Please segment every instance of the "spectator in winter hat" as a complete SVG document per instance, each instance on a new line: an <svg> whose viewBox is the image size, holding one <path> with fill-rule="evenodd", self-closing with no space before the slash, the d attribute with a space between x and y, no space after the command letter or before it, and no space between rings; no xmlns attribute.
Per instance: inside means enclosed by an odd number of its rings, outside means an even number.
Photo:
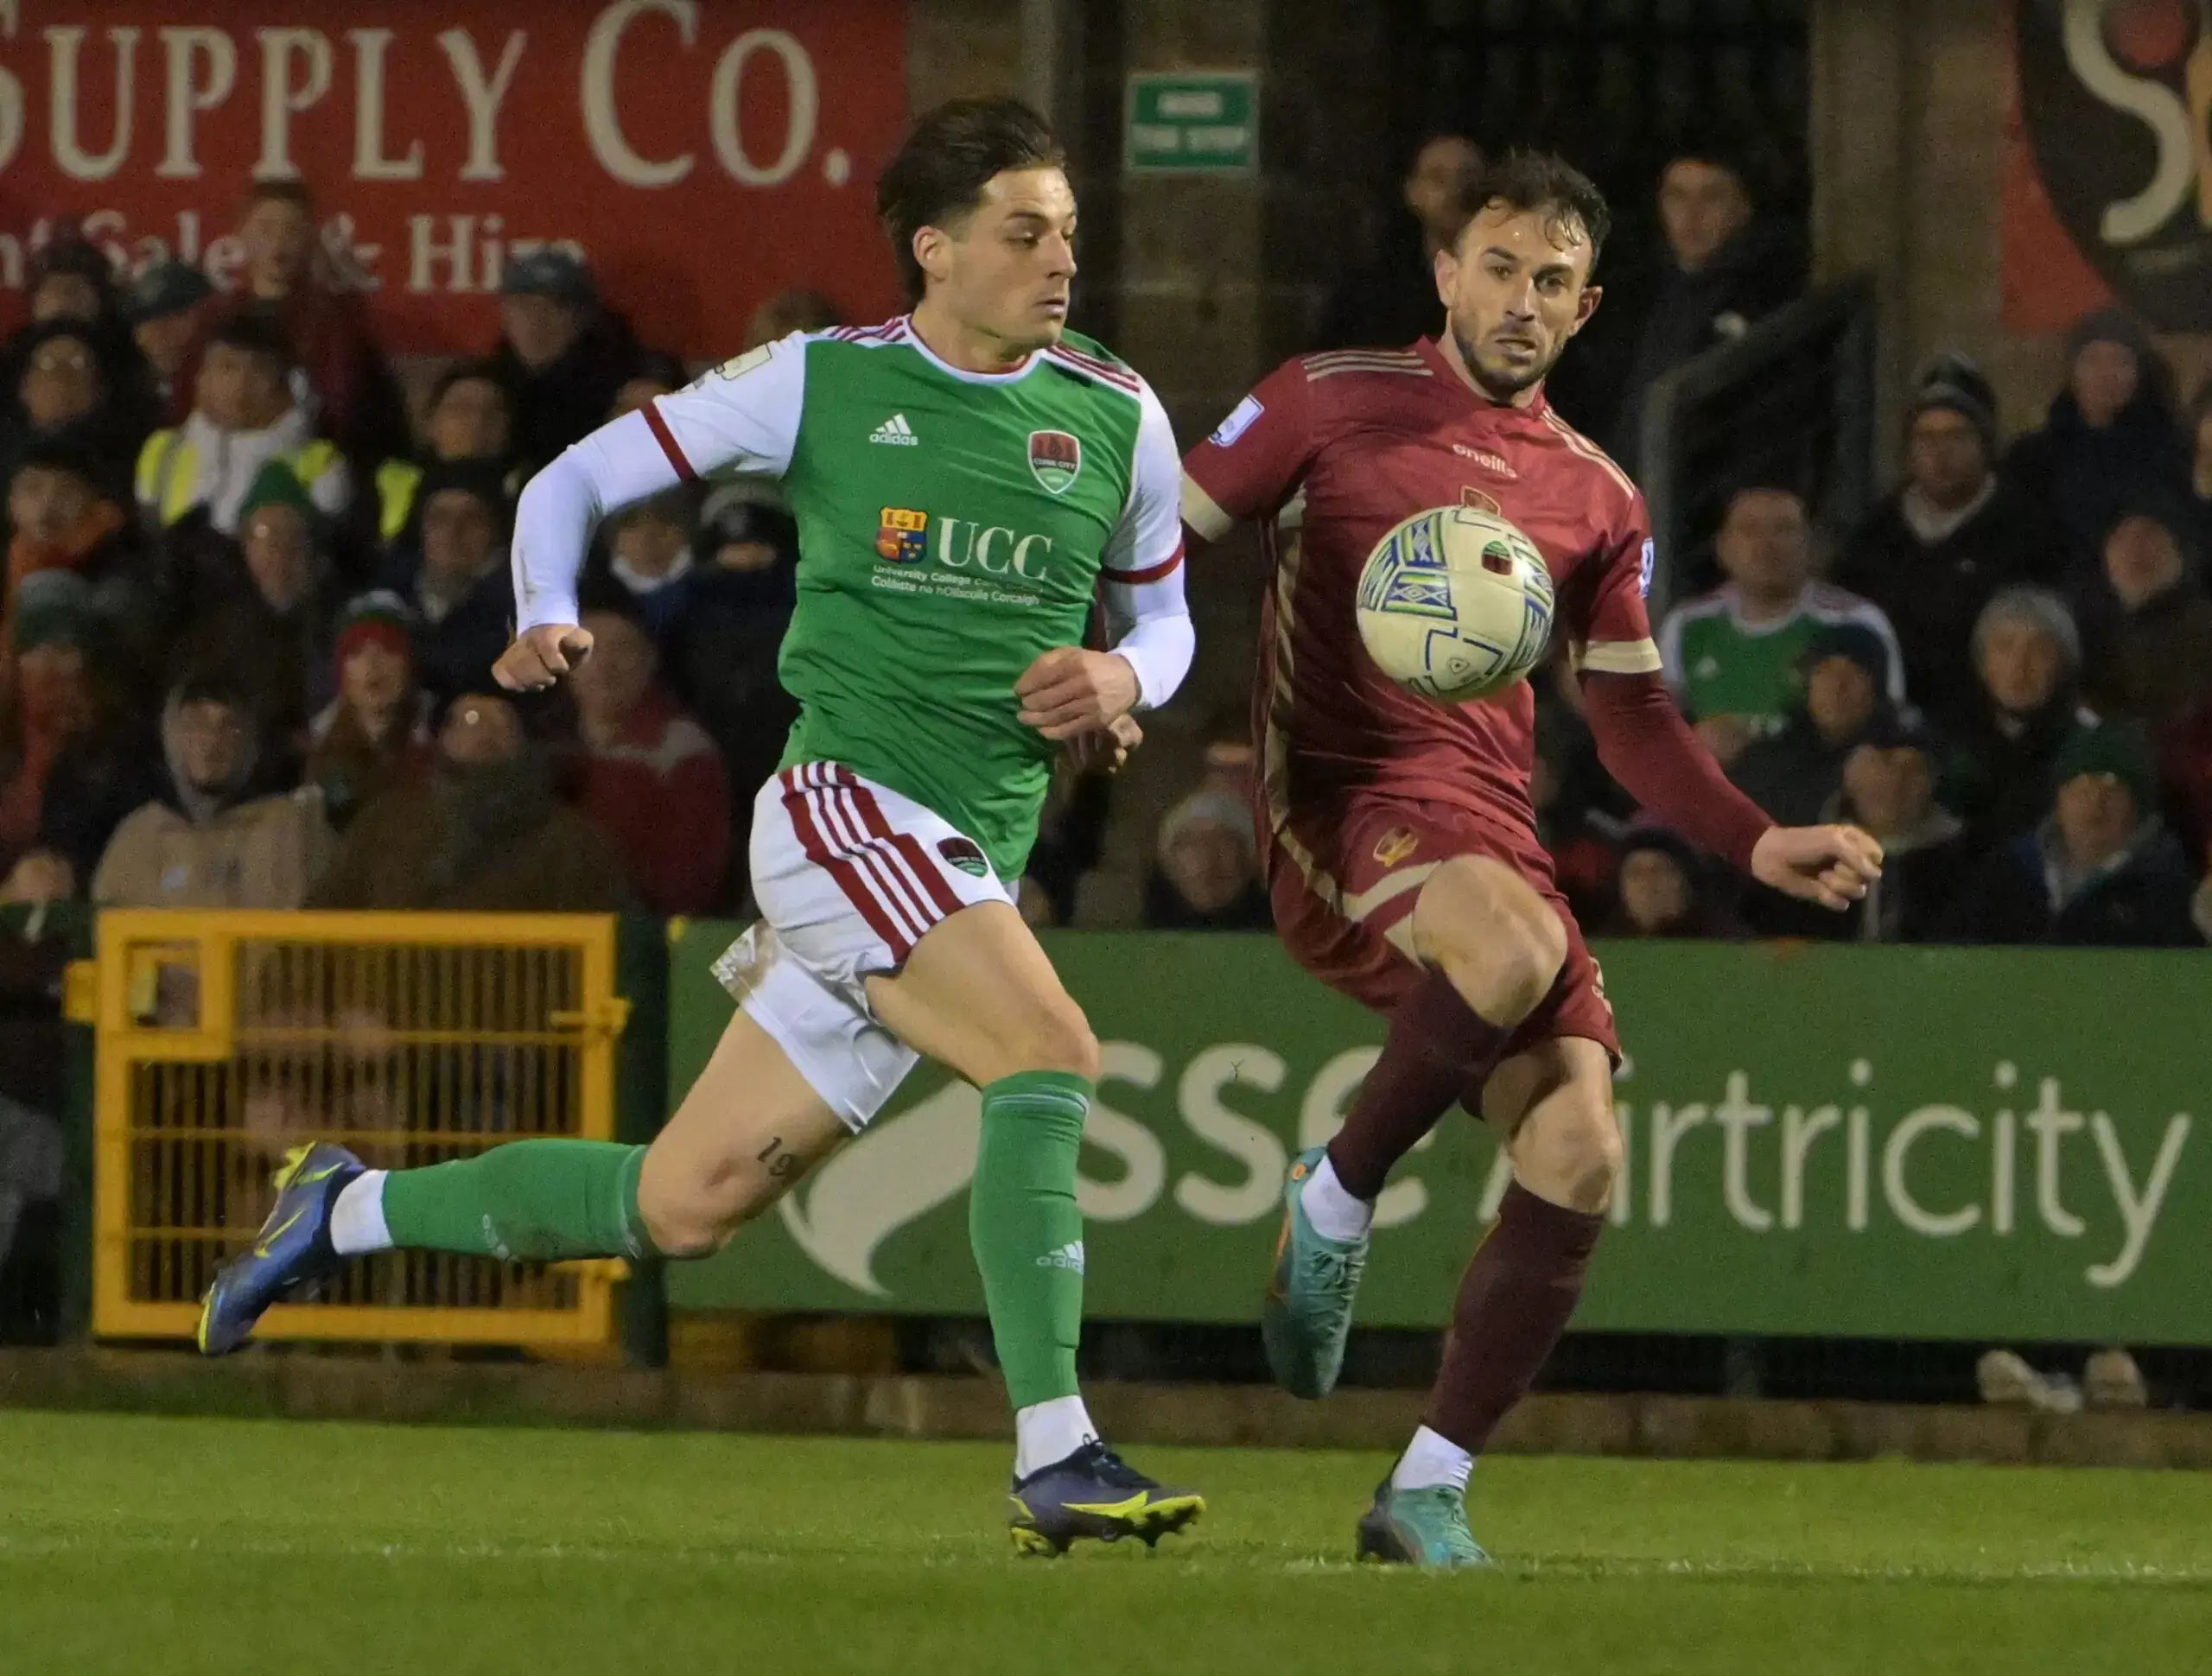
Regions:
<svg viewBox="0 0 2212 1676"><path fill-rule="evenodd" d="M1800 661L1801 693L1779 733L1751 743L1738 759L1730 773L1740 789L1778 822L1792 826L1816 823L1840 790L1844 763L1878 717L1893 708L1887 695L1893 659L1890 644L1866 624L1842 622L1821 626L1808 642Z"/></svg>
<svg viewBox="0 0 2212 1676"><path fill-rule="evenodd" d="M574 671L569 683L587 759L581 810L616 843L633 892L651 913L691 915L708 913L727 903L732 797L726 770L709 735L680 706L658 679L658 658L652 639L634 606L621 589L601 587L588 593L582 607L582 625L594 636L593 655Z"/></svg>
<svg viewBox="0 0 2212 1676"><path fill-rule="evenodd" d="M2195 945L2202 941L2190 917L2194 878L2158 815L2158 786L2150 751L2139 729L2122 721L2075 729L2061 749L2054 772L2057 784L2049 818L2035 831L2001 846L1981 867L1950 928L1956 939L1972 943L2083 944L2120 947Z"/></svg>
<svg viewBox="0 0 2212 1676"><path fill-rule="evenodd" d="M1884 846L1884 873L1865 898L1840 915L1815 911L1772 892L1755 892L1746 903L1746 917L1760 935L1889 943L1930 941L1937 936L1970 879L1978 857L1961 820L1938 800L1937 790L1943 761L1942 747L1923 721L1910 713L1891 712L1878 715L1845 762L1840 795L1821 818L1856 823Z"/></svg>
<svg viewBox="0 0 2212 1676"><path fill-rule="evenodd" d="M317 435L314 416L296 401L290 377L294 361L291 347L275 325L249 314L219 327L207 340L193 374L193 409L180 427L156 431L137 458L137 498L151 522L172 527L202 508L215 531L235 536L244 500L263 466L281 460L303 484L319 511L334 520L342 517L351 499L352 477L338 447Z"/></svg>
<svg viewBox="0 0 2212 1676"><path fill-rule="evenodd" d="M442 462L491 461L504 469L508 499L518 495L524 474L515 447L515 400L497 365L486 359L459 361L443 371L435 384L424 417L422 445L413 455L385 460L376 472L379 545L387 549L420 536L416 520L423 472Z"/></svg>
<svg viewBox="0 0 2212 1676"><path fill-rule="evenodd" d="M143 651L156 628L161 596L144 536L93 452L75 439L60 437L31 441L16 454L7 482L8 546L6 608L0 611L0 635L12 613L14 592L26 576L42 570L66 569L82 578L93 587L99 608L116 632L118 654L131 657Z"/></svg>
<svg viewBox="0 0 2212 1676"><path fill-rule="evenodd" d="M1154 869L1147 879L1144 923L1148 929L1192 930L1258 930L1272 927L1272 911L1258 876L1251 814L1237 799L1218 788L1202 787L1180 800L1163 819L1156 841Z"/></svg>
<svg viewBox="0 0 2212 1676"><path fill-rule="evenodd" d="M418 783L429 771L433 750L429 704L415 676L412 612L397 594L378 590L349 602L339 621L332 659L336 695L314 720L305 778L322 793L326 812L334 828L342 830L363 806L396 784Z"/></svg>
<svg viewBox="0 0 2212 1676"><path fill-rule="evenodd" d="M327 524L308 492L285 464L273 460L262 467L242 504L235 565L228 576L219 577L213 599L181 635L170 664L178 673L219 667L235 671L239 689L255 713L257 738L266 742L272 767L289 778L305 751L308 721L327 694L333 579Z"/></svg>
<svg viewBox="0 0 2212 1676"><path fill-rule="evenodd" d="M130 285L124 298L124 314L136 342L150 369L164 409L174 399L175 384L203 327L204 306L215 294L213 285L199 269L180 260L168 259L149 265Z"/></svg>
<svg viewBox="0 0 2212 1676"><path fill-rule="evenodd" d="M2018 440L2005 460L2005 474L2064 536L2075 578L2090 576L2104 536L2127 508L2152 505L2179 509L2189 496L2189 457L2177 426L2171 369L2145 329L2123 309L2106 308L2085 317L2069 338L2069 384L2054 399L2044 427Z"/></svg>
<svg viewBox="0 0 2212 1676"><path fill-rule="evenodd" d="M493 358L518 402L518 435L521 454L533 467L543 464L604 422L622 385L638 368L640 349L626 318L603 307L589 270L579 258L557 247L546 247L507 262L502 283L502 339Z"/></svg>
<svg viewBox="0 0 2212 1676"><path fill-rule="evenodd" d="M2212 689L2212 604L2193 555L2184 546L2178 521L2166 511L2131 511L2120 519L2101 544L2105 587L2092 593L2085 614L2089 628L2085 685L2089 702L2101 714L2132 716L2143 721L2156 734Z"/></svg>
<svg viewBox="0 0 2212 1676"><path fill-rule="evenodd" d="M308 792L252 797L257 746L253 704L244 690L218 674L186 676L171 689L162 715L162 742L170 778L162 794L136 811L116 829L92 880L92 898L104 906L283 909L300 907L331 848L318 797Z"/></svg>
<svg viewBox="0 0 2212 1676"><path fill-rule="evenodd" d="M1977 708L1972 665L1961 654L1980 611L1999 590L2018 583L2055 581L2063 564L2045 517L1995 471L1999 441L1995 394L1978 368L1962 356L1946 355L1923 371L1906 412L1906 479L1862 524L1846 547L1833 579L1878 606L1895 626L1904 654L1906 689L1917 706L1940 723L1960 725Z"/></svg>
<svg viewBox="0 0 2212 1676"><path fill-rule="evenodd" d="M444 461L427 470L419 488L420 549L397 555L385 584L404 600L419 619L414 639L418 675L435 696L488 687L491 665L506 647L515 610L507 548L512 517L503 473L495 462Z"/></svg>
<svg viewBox="0 0 2212 1676"><path fill-rule="evenodd" d="M2052 778L2059 750L2076 728L2096 721L2080 702L2082 644L2074 619L2059 596L2042 587L2016 587L1998 594L1977 618L1968 652L1979 683L1980 700L1957 740L1961 753L1954 769L1951 803L1968 825L1974 849L1982 852L2035 827L2047 815L2056 783Z"/></svg>

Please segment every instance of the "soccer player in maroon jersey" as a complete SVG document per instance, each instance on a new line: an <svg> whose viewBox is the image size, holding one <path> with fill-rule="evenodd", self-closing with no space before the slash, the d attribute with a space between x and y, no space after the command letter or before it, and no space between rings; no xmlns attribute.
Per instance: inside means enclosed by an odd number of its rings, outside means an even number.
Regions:
<svg viewBox="0 0 2212 1676"><path fill-rule="evenodd" d="M1463 1495L1474 1457L1542 1367L1576 1305L1622 1155L1611 1085L1619 1045L1600 974L1554 881L1531 806L1534 696L1525 682L1486 701L1449 706L1418 699L1386 679L1361 646L1353 607L1363 562L1392 525L1426 507L1468 503L1499 511L1530 536L1553 573L1560 624L1605 766L1649 810L1769 886L1840 911L1879 872L1879 846L1852 827L1778 828L1732 786L1671 703L1645 611L1653 552L1642 497L1618 467L1548 407L1543 378L1599 302L1592 272L1610 217L1597 187L1557 157L1516 153L1489 170L1461 236L1434 259L1447 330L1407 347L1315 353L1277 368L1185 460L1184 519L1201 542L1253 518L1274 566L1255 703L1260 833L1279 935L1308 971L1390 1019L1385 1047L1335 1140L1295 1161L1262 1328L1276 1378L1299 1395L1325 1395L1339 1369L1375 1203L1391 1168L1456 1101L1498 1127L1515 1175L1462 1282L1426 1419L1358 1527L1363 1555L1440 1567L1485 1563L1466 1526Z"/></svg>

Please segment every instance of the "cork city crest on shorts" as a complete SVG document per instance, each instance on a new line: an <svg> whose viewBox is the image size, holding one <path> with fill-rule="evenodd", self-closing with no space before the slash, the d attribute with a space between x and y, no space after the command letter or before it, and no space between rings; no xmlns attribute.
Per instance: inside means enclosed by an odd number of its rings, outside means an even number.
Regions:
<svg viewBox="0 0 2212 1676"><path fill-rule="evenodd" d="M1028 438L1028 460L1033 474L1040 485L1053 495L1061 494L1076 480L1081 467L1081 450L1079 440L1071 433L1054 429L1033 430Z"/></svg>

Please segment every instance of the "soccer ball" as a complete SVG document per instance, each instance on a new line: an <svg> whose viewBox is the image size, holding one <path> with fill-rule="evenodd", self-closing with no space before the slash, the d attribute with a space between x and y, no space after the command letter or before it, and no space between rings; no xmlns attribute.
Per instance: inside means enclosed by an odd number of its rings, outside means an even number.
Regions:
<svg viewBox="0 0 2212 1676"><path fill-rule="evenodd" d="M1374 548L1363 569L1356 607L1359 632L1369 655L1392 681L1422 697L1452 704L1493 695L1526 676L1543 659L1555 616L1553 582L1541 555L1519 528L1496 512L1464 505L1427 510L1401 522Z"/></svg>

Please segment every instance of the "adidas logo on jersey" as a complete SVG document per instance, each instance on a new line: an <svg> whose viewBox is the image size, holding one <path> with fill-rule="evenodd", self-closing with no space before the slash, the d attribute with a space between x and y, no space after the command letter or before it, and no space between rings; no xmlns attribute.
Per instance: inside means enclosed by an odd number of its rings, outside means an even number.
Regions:
<svg viewBox="0 0 2212 1676"><path fill-rule="evenodd" d="M1047 1253L1034 1260L1038 1267L1069 1270L1079 1275L1085 1271L1085 1254L1083 1242L1077 1240Z"/></svg>
<svg viewBox="0 0 2212 1676"><path fill-rule="evenodd" d="M918 446L918 438L912 430L903 413L897 413L870 433L869 440L872 443L898 446Z"/></svg>

